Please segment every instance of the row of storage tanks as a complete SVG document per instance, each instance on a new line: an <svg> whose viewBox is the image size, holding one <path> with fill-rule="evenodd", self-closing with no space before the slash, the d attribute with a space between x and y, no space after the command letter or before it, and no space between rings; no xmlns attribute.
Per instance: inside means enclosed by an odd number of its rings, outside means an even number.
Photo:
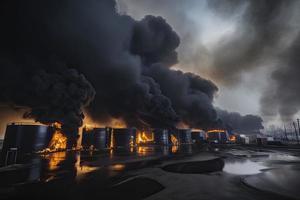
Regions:
<svg viewBox="0 0 300 200"><path fill-rule="evenodd" d="M133 128L84 128L82 134L82 140L81 144L83 149L88 149L92 147L96 149L115 148L121 148L144 144L159 145L172 145L191 144L196 141L203 141L205 137L205 133L200 131L196 132L192 132L191 129L176 129L172 130L162 129L154 129L146 131L138 131L137 129ZM138 138L143 136L142 135L147 138L142 141Z"/></svg>
<svg viewBox="0 0 300 200"><path fill-rule="evenodd" d="M5 153L13 148L18 149L19 152L31 153L40 151L47 148L51 139L52 139L55 129L53 126L11 123L11 124L7 125L2 151ZM89 148L92 144L97 149L125 147L138 144L137 138L139 133L136 128L88 128L84 127L82 133L82 139L81 144L83 148ZM200 141L204 137L202 132L197 133L193 132L189 129L176 129L172 130L162 129L152 129L151 132L152 136L151 144L158 145L172 145L172 136L176 138L178 144L190 144L194 140Z"/></svg>
<svg viewBox="0 0 300 200"><path fill-rule="evenodd" d="M170 130L166 129L155 129L144 131L146 139L146 141L140 141L141 137L141 132L134 128L112 128L108 127L102 128L89 128L85 127L82 132L81 143L82 148L86 150L89 149L94 149L98 150L112 148L123 148L132 147L138 145L180 145L185 144L200 143L207 139L205 131L193 131L190 129L174 129ZM37 125L15 124L8 124L6 131L3 145L0 157L0 163L6 162L5 159L16 156L13 154L20 154L27 155L35 152L39 152L49 148L49 144L53 137L54 133L56 130L53 126Z"/></svg>

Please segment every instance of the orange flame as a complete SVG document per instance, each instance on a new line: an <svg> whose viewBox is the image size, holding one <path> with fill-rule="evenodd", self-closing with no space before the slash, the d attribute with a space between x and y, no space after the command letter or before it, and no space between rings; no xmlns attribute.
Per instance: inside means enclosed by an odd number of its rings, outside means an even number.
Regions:
<svg viewBox="0 0 300 200"><path fill-rule="evenodd" d="M221 129L215 129L207 131L207 133L220 132L225 132L225 130Z"/></svg>
<svg viewBox="0 0 300 200"><path fill-rule="evenodd" d="M178 140L172 133L171 136L171 141L173 146L178 146L179 144Z"/></svg>
<svg viewBox="0 0 300 200"><path fill-rule="evenodd" d="M137 144L143 144L151 142L155 141L154 140L154 136L153 132L149 133L148 133L145 131L139 131L137 134Z"/></svg>
<svg viewBox="0 0 300 200"><path fill-rule="evenodd" d="M48 165L48 170L53 171L51 170L56 170L59 166L61 162L65 160L66 156L66 152L57 152L52 154L48 154L44 157L49 160Z"/></svg>
<svg viewBox="0 0 300 200"><path fill-rule="evenodd" d="M173 153L177 153L179 149L179 146L177 145L173 145L171 148L171 152Z"/></svg>
<svg viewBox="0 0 300 200"><path fill-rule="evenodd" d="M235 142L236 140L236 136L234 135L230 135L229 139L231 142Z"/></svg>
<svg viewBox="0 0 300 200"><path fill-rule="evenodd" d="M61 150L65 150L67 146L67 138L60 130L56 130L53 135L48 148L49 148L50 152L58 151Z"/></svg>
<svg viewBox="0 0 300 200"><path fill-rule="evenodd" d="M99 122L94 120L85 112L85 116L83 124L83 127L91 128L100 127L105 127L122 128L127 128L127 126L125 122L122 118L110 118L110 119L103 122Z"/></svg>

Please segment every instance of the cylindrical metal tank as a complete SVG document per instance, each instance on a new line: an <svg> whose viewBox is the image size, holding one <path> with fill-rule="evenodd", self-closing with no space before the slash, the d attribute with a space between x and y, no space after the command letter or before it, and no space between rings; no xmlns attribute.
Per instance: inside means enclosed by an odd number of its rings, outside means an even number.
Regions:
<svg viewBox="0 0 300 200"><path fill-rule="evenodd" d="M101 149L105 149L110 147L110 132L108 128L91 128L93 129L87 128L83 128L82 137L82 146L84 149L88 149L92 146L96 149L100 150Z"/></svg>
<svg viewBox="0 0 300 200"><path fill-rule="evenodd" d="M84 127L82 131L82 138L81 145L83 149L89 149L93 144L93 129L91 129Z"/></svg>
<svg viewBox="0 0 300 200"><path fill-rule="evenodd" d="M112 148L124 148L131 147L136 145L136 129L132 128L114 128L111 133L113 134L111 136L113 141L112 144Z"/></svg>
<svg viewBox="0 0 300 200"><path fill-rule="evenodd" d="M197 144L202 143L206 140L206 138L205 131L199 130L200 131L196 130L198 131L192 131L191 134L192 139L193 143L199 143Z"/></svg>
<svg viewBox="0 0 300 200"><path fill-rule="evenodd" d="M170 143L170 141L168 131L167 129L155 129L153 130L154 136L154 143L158 145L169 145Z"/></svg>
<svg viewBox="0 0 300 200"><path fill-rule="evenodd" d="M191 144L192 142L191 134L191 130L189 129L178 129L177 131L179 139L179 144Z"/></svg>
<svg viewBox="0 0 300 200"><path fill-rule="evenodd" d="M1 164L8 164L14 162L12 156L15 157L15 154L17 154L17 162L19 162L23 155L43 150L43 149L47 148L52 136L53 128L48 126L41 125L17 124L13 123L8 125L7 126L1 154Z"/></svg>
<svg viewBox="0 0 300 200"><path fill-rule="evenodd" d="M93 140L94 138L94 143L93 143L95 148L98 149L102 149L109 148L110 144L110 132L105 128L95 128L93 132L94 134Z"/></svg>

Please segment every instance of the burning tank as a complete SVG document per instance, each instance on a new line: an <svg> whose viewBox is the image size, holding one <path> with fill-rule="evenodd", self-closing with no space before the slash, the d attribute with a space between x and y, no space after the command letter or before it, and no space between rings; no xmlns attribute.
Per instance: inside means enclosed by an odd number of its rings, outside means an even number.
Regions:
<svg viewBox="0 0 300 200"><path fill-rule="evenodd" d="M92 128L84 127L82 133L82 141L81 146L82 144L83 149L93 149L98 150L110 148L111 134L110 128Z"/></svg>
<svg viewBox="0 0 300 200"><path fill-rule="evenodd" d="M111 135L110 147L113 148L127 148L132 147L136 145L136 129L134 128L112 128L114 129L110 129Z"/></svg>
<svg viewBox="0 0 300 200"><path fill-rule="evenodd" d="M205 131L201 130L192 130L191 135L193 143L200 144L205 142L206 140L206 136Z"/></svg>
<svg viewBox="0 0 300 200"><path fill-rule="evenodd" d="M229 137L227 131L222 129L211 129L213 130L208 130L207 133L207 139L209 143L219 143L223 144L228 143Z"/></svg>
<svg viewBox="0 0 300 200"><path fill-rule="evenodd" d="M138 130L136 133L136 143L139 145L144 145L153 144L154 142L154 134L152 130Z"/></svg>

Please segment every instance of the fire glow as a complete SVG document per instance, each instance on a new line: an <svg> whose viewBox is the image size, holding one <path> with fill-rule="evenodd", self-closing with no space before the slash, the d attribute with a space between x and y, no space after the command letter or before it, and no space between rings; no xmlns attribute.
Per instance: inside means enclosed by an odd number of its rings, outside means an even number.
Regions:
<svg viewBox="0 0 300 200"><path fill-rule="evenodd" d="M65 150L67 146L67 138L60 130L56 130L53 135L49 145L50 152L58 151L63 150Z"/></svg>
<svg viewBox="0 0 300 200"><path fill-rule="evenodd" d="M215 129L207 131L207 133L212 133L221 132L225 132L225 130L219 129Z"/></svg>
<svg viewBox="0 0 300 200"><path fill-rule="evenodd" d="M149 133L148 133L145 131L139 131L137 134L137 144L145 144L150 143L154 141L154 136L153 132Z"/></svg>
<svg viewBox="0 0 300 200"><path fill-rule="evenodd" d="M172 134L171 135L171 141L173 146L178 146L179 144L179 142L177 138Z"/></svg>

